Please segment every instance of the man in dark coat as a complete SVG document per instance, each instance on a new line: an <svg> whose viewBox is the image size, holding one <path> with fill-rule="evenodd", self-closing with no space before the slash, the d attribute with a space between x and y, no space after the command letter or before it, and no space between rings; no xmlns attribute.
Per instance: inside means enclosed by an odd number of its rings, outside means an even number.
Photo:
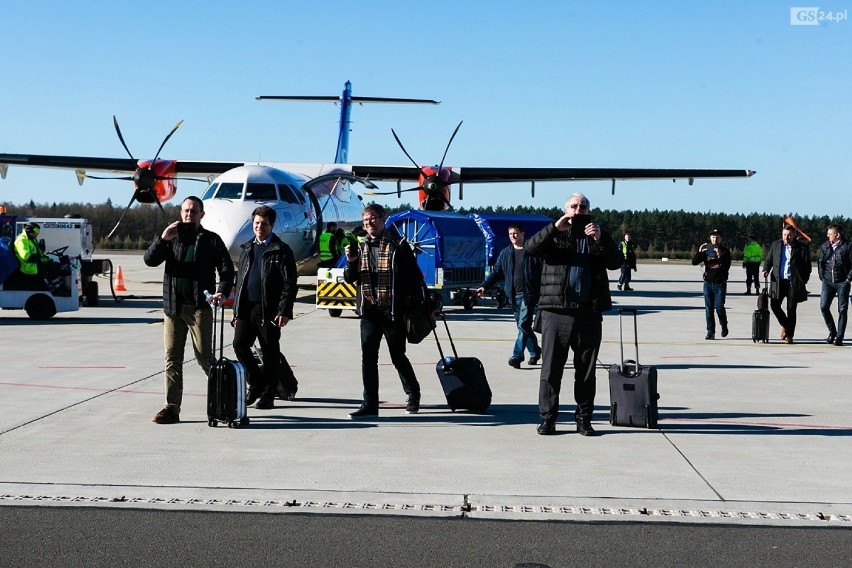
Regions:
<svg viewBox="0 0 852 568"><path fill-rule="evenodd" d="M559 397L563 374L569 350L573 350L575 414L576 430L585 437L597 434L591 425L596 389L595 366L602 336L602 313L612 308L607 270L619 270L624 258L613 239L601 231L600 227L591 220L589 201L582 193L575 193L568 199L563 217L543 229L526 241L525 250L528 255L541 258L543 262L539 302L542 336L542 363L539 393L539 409L541 422L537 430L540 435L554 435L559 409Z"/></svg>
<svg viewBox="0 0 852 568"><path fill-rule="evenodd" d="M773 242L763 265L764 278L771 274L770 285L770 308L781 326L781 339L788 344L792 344L795 333L797 304L806 300L808 293L806 286L812 270L809 248L797 236L796 230L790 225L785 224L782 230L782 238ZM780 305L786 300L786 315Z"/></svg>
<svg viewBox="0 0 852 568"><path fill-rule="evenodd" d="M145 264L152 267L165 263L163 289L166 405L152 420L159 424L178 424L182 399L184 350L188 333L190 334L197 361L206 376L213 362L212 341L213 315L209 302L221 302L231 292L234 276L234 268L227 249L219 235L202 227L201 220L204 216L203 201L197 197L189 196L181 203L180 220L170 224L153 242L144 255ZM212 294L208 299L205 292Z"/></svg>
<svg viewBox="0 0 852 568"><path fill-rule="evenodd" d="M249 377L249 390L247 404L256 402L255 409L272 409L280 377L287 376L291 391L295 395L295 378L280 350L281 329L293 318L293 308L297 293L297 275L295 259L291 248L272 232L277 216L275 210L267 206L259 206L252 212L252 224L255 237L241 246L235 298L233 323L235 327L233 347L238 359L246 367ZM259 341L263 362L262 372L254 357L252 346L255 340Z"/></svg>

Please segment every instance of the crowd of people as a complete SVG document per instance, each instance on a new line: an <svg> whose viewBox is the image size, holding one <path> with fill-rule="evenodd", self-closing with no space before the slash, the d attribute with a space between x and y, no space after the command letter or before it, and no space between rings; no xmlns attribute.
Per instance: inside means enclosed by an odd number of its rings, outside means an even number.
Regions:
<svg viewBox="0 0 852 568"><path fill-rule="evenodd" d="M298 280L294 256L290 247L273 233L276 211L261 205L252 214L254 238L242 245L237 271L220 237L202 227L203 201L191 196L181 204L181 220L168 225L143 256L149 267L165 263L163 282L166 405L152 419L161 425L179 422L183 385L184 346L190 334L197 361L206 375L213 361L211 303L221 303L236 285L233 317L235 354L248 371L248 403L259 409L273 408L277 389L284 376L294 396L296 380L280 348L281 329L292 320ZM475 292L480 296L502 279L503 290L510 301L518 333L508 364L519 369L527 353L529 366L541 363L538 402L540 421L537 430L540 435L554 435L560 407L561 384L568 357L572 356L576 430L583 436L596 436L592 423L596 386L596 364L602 336L602 314L613 307L608 272L620 270L618 291L630 291L631 273L637 269L635 246L628 232L618 244L590 217L590 204L587 196L577 192L567 199L562 217L528 238L520 222L508 227L510 245L501 252L491 272ZM330 223L319 242L323 262L345 264L344 279L358 288L363 403L348 416L352 419L376 418L379 412L379 350L383 337L407 398L406 413L417 413L420 408L420 385L406 352L405 312L413 307L428 311L435 308L411 247L392 226L386 225L386 211L373 203L362 211L363 233L356 239ZM797 305L807 299L811 265L809 248L794 226L784 224L779 240L772 242L764 259L762 246L750 235L741 260L747 274L745 294L758 293L760 268L768 287L769 305L780 326L783 342L794 343ZM852 277L852 245L843 238L841 227L832 223L827 229L827 241L819 247L817 266L821 283L820 310L828 330L827 343L843 346ZM722 339L730 333L725 305L732 258L719 230L711 230L708 242L700 245L691 262L703 266L706 340L716 339L717 319ZM255 341L259 342L263 365L261 369L253 351ZM838 320L833 319L831 306L836 297Z"/></svg>

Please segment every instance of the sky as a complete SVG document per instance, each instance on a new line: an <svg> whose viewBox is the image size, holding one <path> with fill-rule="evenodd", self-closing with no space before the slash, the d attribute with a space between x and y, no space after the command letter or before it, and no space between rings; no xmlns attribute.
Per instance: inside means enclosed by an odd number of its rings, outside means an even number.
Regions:
<svg viewBox="0 0 852 568"><path fill-rule="evenodd" d="M759 173L750 179L721 180L620 182L613 197L609 182L538 183L534 200L527 184L469 185L457 206L562 206L570 193L581 191L603 209L852 216L847 200L852 172L852 25L852 2L822 2L809 13L790 2L762 1L666 2L546 0L305 2L293 0L227 2L215 0L129 3L99 0L85 2L0 0L0 52L3 62L0 86L0 152L125 157L111 122L115 114L134 157L151 158L170 129L184 119L160 157L190 160L328 162L334 158L339 110L333 103L288 103L254 100L256 95L339 95L348 79L355 95L440 99L439 106L367 105L352 109L351 163L409 165L390 133L393 127L418 163L438 163L454 127L465 121L448 152L445 166L698 168L753 169ZM0 200L18 204L86 201L124 205L131 196L130 182L88 180L80 188L72 171L11 167L0 185ZM177 198L204 192L201 183L179 182ZM414 201L391 196L373 199L387 206ZM812 15L817 25L797 25Z"/></svg>

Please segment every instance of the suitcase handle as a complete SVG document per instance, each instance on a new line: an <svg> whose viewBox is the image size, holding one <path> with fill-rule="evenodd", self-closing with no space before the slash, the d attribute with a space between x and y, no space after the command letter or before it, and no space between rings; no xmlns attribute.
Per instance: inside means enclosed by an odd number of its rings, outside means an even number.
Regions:
<svg viewBox="0 0 852 568"><path fill-rule="evenodd" d="M623 321L623 312L631 312L633 315L635 347L635 355L636 373L638 374L640 367L639 361L638 338L638 310L635 308L618 308L619 320L620 341L621 361L621 368L623 373L627 375L627 370L624 365L625 361L624 356Z"/></svg>
<svg viewBox="0 0 852 568"><path fill-rule="evenodd" d="M443 322L447 333L454 356L457 360L458 355L449 329L445 315L442 311L437 315L439 315ZM440 356L443 361L444 358L444 353L439 340L436 332L437 326L434 326L432 330L433 335L435 339L439 352Z"/></svg>

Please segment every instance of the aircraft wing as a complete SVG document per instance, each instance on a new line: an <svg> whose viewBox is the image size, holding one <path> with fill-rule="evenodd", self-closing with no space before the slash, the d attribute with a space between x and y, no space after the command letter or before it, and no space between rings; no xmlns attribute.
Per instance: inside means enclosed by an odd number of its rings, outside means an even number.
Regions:
<svg viewBox="0 0 852 568"><path fill-rule="evenodd" d="M544 181L638 180L645 179L673 179L724 178L749 177L756 173L751 170L711 169L648 169L626 168L523 168L501 167L461 167L452 169L452 183L490 183ZM416 167L353 165L352 172L356 176L375 181L417 180L422 172Z"/></svg>
<svg viewBox="0 0 852 568"><path fill-rule="evenodd" d="M19 166L42 167L75 170L113 172L118 173L134 173L138 167L137 162L128 158L115 158L25 154L12 154L0 153L0 165L8 166L12 165ZM177 175L203 175L220 174L235 167L242 166L245 162L180 161L176 162L175 171Z"/></svg>

